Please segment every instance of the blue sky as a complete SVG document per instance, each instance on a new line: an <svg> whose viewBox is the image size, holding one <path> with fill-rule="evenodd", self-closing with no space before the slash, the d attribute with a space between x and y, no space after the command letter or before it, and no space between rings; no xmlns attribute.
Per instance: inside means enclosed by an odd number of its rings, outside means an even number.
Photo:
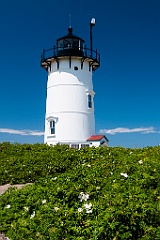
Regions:
<svg viewBox="0 0 160 240"><path fill-rule="evenodd" d="M50 0L46 1L38 0L8 0L0 2L0 142L6 141L24 143L43 143L47 74L40 66L40 56L43 48L51 48L55 44L56 39L67 34L67 30L69 23L69 15L71 14L74 34L83 38L89 48L89 22L92 17L96 18L96 25L93 29L93 48L98 50L101 55L101 66L93 75L93 81L95 94L95 108L96 130L97 134L102 133L106 135L109 140L110 146L137 147L156 146L160 143L160 33L159 29L160 25L160 0L95 0L91 1L85 0L64 0L58 1Z"/></svg>

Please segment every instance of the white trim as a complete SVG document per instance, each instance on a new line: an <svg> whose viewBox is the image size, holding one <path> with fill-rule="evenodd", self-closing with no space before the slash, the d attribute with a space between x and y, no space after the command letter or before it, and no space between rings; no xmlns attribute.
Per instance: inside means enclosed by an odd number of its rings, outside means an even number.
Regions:
<svg viewBox="0 0 160 240"><path fill-rule="evenodd" d="M47 116L49 117L46 117L46 119L48 122L55 121L56 124L58 121L58 117L51 116Z"/></svg>
<svg viewBox="0 0 160 240"><path fill-rule="evenodd" d="M92 95L90 96L94 97L95 93L93 90L86 90L87 95Z"/></svg>

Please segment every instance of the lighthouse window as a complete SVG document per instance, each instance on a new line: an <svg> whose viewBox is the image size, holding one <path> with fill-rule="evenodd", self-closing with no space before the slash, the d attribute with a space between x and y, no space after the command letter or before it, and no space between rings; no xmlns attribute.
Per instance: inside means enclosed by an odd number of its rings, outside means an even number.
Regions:
<svg viewBox="0 0 160 240"><path fill-rule="evenodd" d="M64 49L63 48L63 40L60 40L58 43L58 50Z"/></svg>
<svg viewBox="0 0 160 240"><path fill-rule="evenodd" d="M92 108L92 97L89 93L88 98L88 108Z"/></svg>
<svg viewBox="0 0 160 240"><path fill-rule="evenodd" d="M74 40L73 44L73 48L77 49L78 47L79 49L79 41L75 39L76 40L72 39Z"/></svg>
<svg viewBox="0 0 160 240"><path fill-rule="evenodd" d="M79 149L79 144L71 144L71 148L78 149Z"/></svg>
<svg viewBox="0 0 160 240"><path fill-rule="evenodd" d="M69 38L64 40L64 46L63 44L64 48L65 49L70 49L72 46L72 39Z"/></svg>
<svg viewBox="0 0 160 240"><path fill-rule="evenodd" d="M55 121L50 121L50 134L55 134Z"/></svg>
<svg viewBox="0 0 160 240"><path fill-rule="evenodd" d="M76 67L75 65L74 70L76 70L77 72L78 69L77 65Z"/></svg>

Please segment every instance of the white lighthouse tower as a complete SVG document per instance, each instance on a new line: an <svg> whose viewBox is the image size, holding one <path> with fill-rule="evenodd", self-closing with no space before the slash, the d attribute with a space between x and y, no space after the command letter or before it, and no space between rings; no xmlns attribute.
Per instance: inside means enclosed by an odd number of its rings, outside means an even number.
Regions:
<svg viewBox="0 0 160 240"><path fill-rule="evenodd" d="M68 28L68 34L65 36L57 39L55 48L43 51L41 58L41 66L48 72L47 93L45 122L45 131L44 142L50 145L61 144L66 144L76 148L84 147L92 143L87 141L91 136L95 134L94 102L94 94L92 80L92 72L100 66L100 57L97 51L92 50L92 27L95 23L95 19L92 19L90 26L90 32L91 34L90 38L91 44L90 49L87 48L83 39L74 35L71 27Z"/></svg>

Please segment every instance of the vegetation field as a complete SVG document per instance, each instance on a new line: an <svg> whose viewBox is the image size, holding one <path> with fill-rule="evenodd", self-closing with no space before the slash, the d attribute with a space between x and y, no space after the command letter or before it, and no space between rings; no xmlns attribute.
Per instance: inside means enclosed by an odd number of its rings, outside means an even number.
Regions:
<svg viewBox="0 0 160 240"><path fill-rule="evenodd" d="M43 144L26 145L3 143L0 146L0 186L9 183L13 184L28 183L34 183L21 189L11 188L6 191L0 198L0 232L4 233L10 240L108 240L160 240L160 147L150 147L138 149L102 147L98 148L87 148L79 150L71 149L66 146L60 146L50 147Z"/></svg>

